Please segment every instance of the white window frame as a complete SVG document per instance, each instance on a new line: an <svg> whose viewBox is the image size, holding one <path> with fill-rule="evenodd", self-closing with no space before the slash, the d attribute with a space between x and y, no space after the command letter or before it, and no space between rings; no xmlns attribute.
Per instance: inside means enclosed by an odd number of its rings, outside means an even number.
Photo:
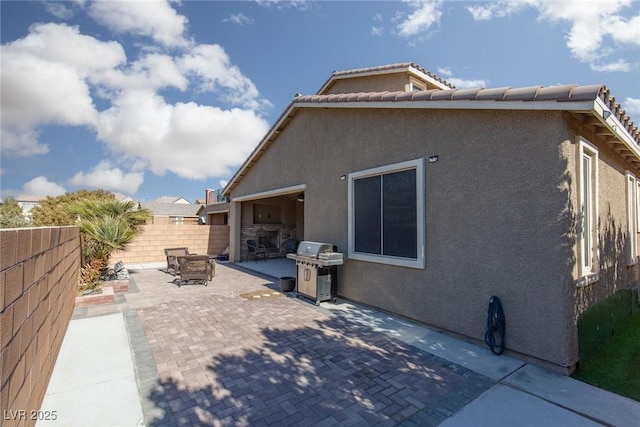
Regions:
<svg viewBox="0 0 640 427"><path fill-rule="evenodd" d="M408 161L351 173L348 176L348 255L349 259L359 260L384 264L414 268L421 269L425 269L425 204L424 191L425 185L424 160L423 158ZM417 239L416 243L417 255L417 259L398 257L394 256L365 253L355 251L355 229L354 218L355 214L354 205L354 181L361 178L382 175L412 169L416 169L416 219Z"/></svg>
<svg viewBox="0 0 640 427"><path fill-rule="evenodd" d="M408 88L407 92L421 91L426 90L427 86L425 82L422 82L417 79L413 77L410 77L409 80Z"/></svg>
<svg viewBox="0 0 640 427"><path fill-rule="evenodd" d="M636 213L635 217L636 223L636 233L640 233L640 179L636 179L637 184L636 185ZM640 255L640 241L638 241L638 244L636 253L639 257Z"/></svg>
<svg viewBox="0 0 640 427"><path fill-rule="evenodd" d="M598 150L584 139L580 139L579 146L578 171L579 199L579 254L580 277L589 277L586 281L582 281L583 284L588 284L597 279L599 264L599 248L598 233L599 211L598 207L599 203L598 196L599 192L598 183ZM585 186L585 159L589 167L588 174L588 182ZM587 210L587 215L584 214L585 210ZM584 221L588 221L587 225Z"/></svg>
<svg viewBox="0 0 640 427"><path fill-rule="evenodd" d="M640 249L638 246L638 234L640 226L640 180L632 173L628 171L625 173L627 200L627 222L628 226L627 247L627 264L632 265L638 262L638 257L640 254Z"/></svg>

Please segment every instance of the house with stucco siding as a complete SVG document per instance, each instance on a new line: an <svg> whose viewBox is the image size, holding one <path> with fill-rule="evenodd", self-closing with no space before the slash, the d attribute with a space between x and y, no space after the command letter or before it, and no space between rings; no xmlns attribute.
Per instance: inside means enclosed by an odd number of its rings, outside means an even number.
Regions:
<svg viewBox="0 0 640 427"><path fill-rule="evenodd" d="M277 246L289 238L333 243L345 256L345 263L338 268L338 296L395 313L481 344L484 340L488 299L494 294L501 299L506 319L506 352L570 374L579 362L585 336L600 326L580 321L591 308L624 294L629 312L637 308L640 273L640 133L604 85L474 89L458 89L415 63L405 63L334 72L316 94L296 96L222 192L229 200L230 260L246 259L246 240L260 238Z"/></svg>

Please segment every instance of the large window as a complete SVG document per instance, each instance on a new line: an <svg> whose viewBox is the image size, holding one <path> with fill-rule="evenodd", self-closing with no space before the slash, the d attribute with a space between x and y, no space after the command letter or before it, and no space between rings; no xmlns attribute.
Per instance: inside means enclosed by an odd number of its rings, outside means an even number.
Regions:
<svg viewBox="0 0 640 427"><path fill-rule="evenodd" d="M640 250L638 246L638 234L640 226L640 181L632 174L628 172L626 175L627 183L627 199L628 221L627 251L628 263L630 265L636 262L640 254Z"/></svg>
<svg viewBox="0 0 640 427"><path fill-rule="evenodd" d="M424 168L422 159L410 161L349 174L349 258L418 268L424 268Z"/></svg>
<svg viewBox="0 0 640 427"><path fill-rule="evenodd" d="M598 153L596 149L585 141L581 139L580 144L579 173L580 219L580 256L581 276L584 276L597 273L598 269L598 174L597 166L598 160Z"/></svg>

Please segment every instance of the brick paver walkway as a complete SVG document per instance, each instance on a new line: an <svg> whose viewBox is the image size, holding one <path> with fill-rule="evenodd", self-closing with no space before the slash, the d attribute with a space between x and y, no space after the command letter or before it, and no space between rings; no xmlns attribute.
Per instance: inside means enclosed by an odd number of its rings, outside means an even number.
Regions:
<svg viewBox="0 0 640 427"><path fill-rule="evenodd" d="M350 425L436 425L494 384L490 379L363 326L351 323L306 301L272 293L278 284L225 265L218 265L216 276L207 288L199 285L178 287L172 283L173 277L158 270L143 270L131 272L138 291L127 294L124 301L111 307L94 308L88 315L115 309L127 311L129 320L139 318L140 332L130 331L142 391L148 426L199 425ZM148 356L140 348L147 348Z"/></svg>

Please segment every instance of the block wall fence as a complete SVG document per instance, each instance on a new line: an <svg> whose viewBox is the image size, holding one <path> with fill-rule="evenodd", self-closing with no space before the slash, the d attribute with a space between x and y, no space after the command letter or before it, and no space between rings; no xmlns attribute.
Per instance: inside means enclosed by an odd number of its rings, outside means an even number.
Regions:
<svg viewBox="0 0 640 427"><path fill-rule="evenodd" d="M73 312L81 255L79 232L78 227L40 227L0 230L0 384L0 426L31 426L35 424L65 334Z"/></svg>
<svg viewBox="0 0 640 427"><path fill-rule="evenodd" d="M181 247L188 247L190 253L214 255L222 254L229 245L229 225L167 224L147 224L142 226L143 232L134 239L127 247L125 251L117 251L112 254L110 260L111 264L121 261L126 265L167 261L164 252L164 248Z"/></svg>

